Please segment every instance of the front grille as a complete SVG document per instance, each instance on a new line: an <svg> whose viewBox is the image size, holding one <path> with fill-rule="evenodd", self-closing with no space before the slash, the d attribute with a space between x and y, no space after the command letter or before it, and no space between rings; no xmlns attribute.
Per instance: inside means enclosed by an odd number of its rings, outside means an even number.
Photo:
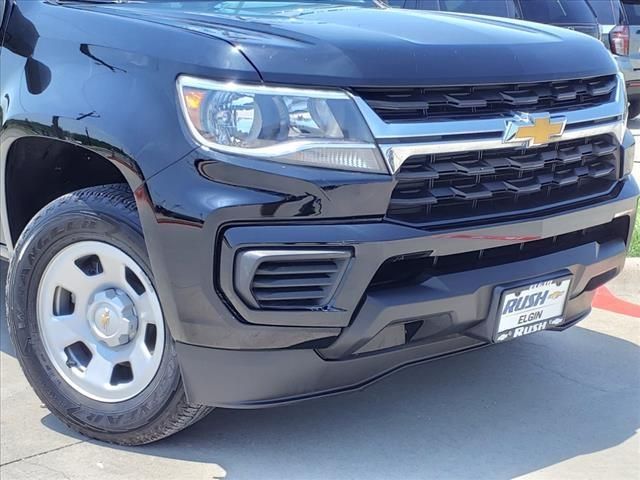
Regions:
<svg viewBox="0 0 640 480"><path fill-rule="evenodd" d="M627 242L630 226L630 221L628 215L616 219L609 223L551 237L482 250L478 250L457 254L442 256L431 256L428 252L391 258L384 262L375 275L368 290L390 288L424 282L429 278L477 269L499 266L564 251L594 242L602 244L612 241L620 241Z"/></svg>
<svg viewBox="0 0 640 480"><path fill-rule="evenodd" d="M619 146L612 136L607 135L576 140L560 142L539 148L523 148L414 156L406 160L396 175L397 183L393 191L387 215L392 220L419 226L433 226L458 223L534 211L582 201L609 193L615 187L619 161Z"/></svg>
<svg viewBox="0 0 640 480"><path fill-rule="evenodd" d="M267 260L260 263L251 281L250 289L258 307L262 309L296 309L303 310L323 307L328 303L336 289L344 271L350 254L346 253L332 258L321 259L305 258L291 258L280 260Z"/></svg>
<svg viewBox="0 0 640 480"><path fill-rule="evenodd" d="M356 89L355 93L365 100L370 107L386 122L399 122L441 120L459 120L495 117L500 116L512 116L514 111L524 110L528 113L545 112L570 111L604 104L612 101L616 89L617 79L615 75L594 78L541 83L433 88L368 88Z"/></svg>

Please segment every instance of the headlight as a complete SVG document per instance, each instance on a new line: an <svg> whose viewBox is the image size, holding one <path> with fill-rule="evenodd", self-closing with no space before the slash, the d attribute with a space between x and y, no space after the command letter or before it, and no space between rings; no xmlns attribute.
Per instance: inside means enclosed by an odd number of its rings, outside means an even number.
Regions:
<svg viewBox="0 0 640 480"><path fill-rule="evenodd" d="M244 85L216 82L182 75L178 80L178 86L180 101L189 129L199 143L214 150L264 159L279 162L345 170L379 173L388 173L388 169L358 108L346 93L338 90L313 90L290 88Z"/></svg>

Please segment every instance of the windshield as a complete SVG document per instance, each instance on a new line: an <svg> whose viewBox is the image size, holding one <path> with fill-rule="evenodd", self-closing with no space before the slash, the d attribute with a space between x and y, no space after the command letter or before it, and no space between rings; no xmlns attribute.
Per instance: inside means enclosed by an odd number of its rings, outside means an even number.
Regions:
<svg viewBox="0 0 640 480"><path fill-rule="evenodd" d="M421 8L447 11L451 12L468 13L494 16L516 18L517 16L517 9L515 0L430 0L422 1L418 0L418 3L421 4ZM432 8L428 4L433 4Z"/></svg>
<svg viewBox="0 0 640 480"><path fill-rule="evenodd" d="M161 8L166 9L210 13L219 13L241 15L268 15L279 12L300 9L307 9L311 7L324 8L349 5L364 7L379 7L387 5L387 0L319 0L275 1L253 0L188 0L184 1L158 0L67 0L70 1L92 3L128 3L140 7Z"/></svg>
<svg viewBox="0 0 640 480"><path fill-rule="evenodd" d="M520 0L522 10L524 18L531 21L558 25L567 24L595 24L596 22L593 12L589 7L584 0Z"/></svg>
<svg viewBox="0 0 640 480"><path fill-rule="evenodd" d="M565 24L595 24L596 20L593 12L585 0L404 0L404 8L415 8L429 10L438 10L451 12L487 15L511 18L522 18L535 22L560 25ZM604 3L611 9L611 0L591 0ZM394 0L390 0L391 5L395 5Z"/></svg>

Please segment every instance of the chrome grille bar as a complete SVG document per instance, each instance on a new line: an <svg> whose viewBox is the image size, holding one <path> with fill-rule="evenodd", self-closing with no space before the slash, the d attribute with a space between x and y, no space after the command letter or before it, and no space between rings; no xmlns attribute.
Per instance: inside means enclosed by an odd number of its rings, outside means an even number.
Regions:
<svg viewBox="0 0 640 480"><path fill-rule="evenodd" d="M395 174L410 156L444 153L451 153L480 150L496 150L511 146L524 148L527 143L504 145L503 136L508 122L515 121L522 115L516 111L509 115L486 119L386 123L361 97L352 97L361 111L380 147L390 169L391 173ZM554 112L554 115L563 115L567 121L564 133L549 142L553 143L607 134L613 134L621 143L626 129L626 97L624 81L619 74L614 100L606 104L563 112Z"/></svg>

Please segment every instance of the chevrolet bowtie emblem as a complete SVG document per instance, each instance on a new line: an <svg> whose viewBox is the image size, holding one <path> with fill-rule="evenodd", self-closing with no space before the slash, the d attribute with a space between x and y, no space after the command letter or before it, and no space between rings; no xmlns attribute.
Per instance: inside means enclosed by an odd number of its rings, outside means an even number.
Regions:
<svg viewBox="0 0 640 480"><path fill-rule="evenodd" d="M105 308L104 311L100 317L100 322L102 329L106 331L108 326L110 322L110 312L109 310Z"/></svg>
<svg viewBox="0 0 640 480"><path fill-rule="evenodd" d="M503 143L523 143L528 147L548 144L554 138L561 136L564 132L566 124L566 118L561 116L556 116L552 117L548 114L527 115L523 114L516 120L508 121L503 139Z"/></svg>

